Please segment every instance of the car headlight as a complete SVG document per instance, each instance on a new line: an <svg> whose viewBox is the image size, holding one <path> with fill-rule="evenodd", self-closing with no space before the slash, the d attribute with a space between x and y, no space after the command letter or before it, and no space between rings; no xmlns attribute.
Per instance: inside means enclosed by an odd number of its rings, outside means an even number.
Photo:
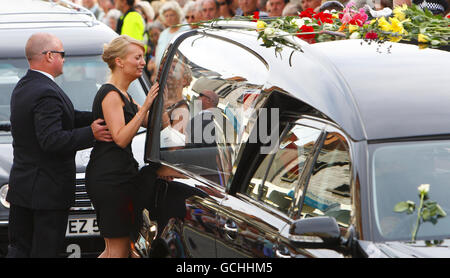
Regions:
<svg viewBox="0 0 450 278"><path fill-rule="evenodd" d="M8 192L8 188L9 188L8 184L4 184L0 189L0 202L4 207L9 208L10 208L10 206L9 202L6 201L6 197Z"/></svg>

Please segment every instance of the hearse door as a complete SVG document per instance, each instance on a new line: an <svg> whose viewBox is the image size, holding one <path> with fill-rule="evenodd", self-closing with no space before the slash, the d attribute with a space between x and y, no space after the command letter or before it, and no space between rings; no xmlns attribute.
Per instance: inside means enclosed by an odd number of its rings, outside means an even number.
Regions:
<svg viewBox="0 0 450 278"><path fill-rule="evenodd" d="M250 52L246 47L226 39L199 31L190 31L177 38L168 49L161 63L160 92L152 110L146 144L145 160L155 162L174 167L196 181L194 186L207 193L207 197L195 197L186 199L187 210L191 212L192 219L206 219L209 223L208 229L197 228L203 226L187 221L181 224L192 234L201 235L205 239L215 240L216 236L211 224L217 224L217 210L223 198L241 144L250 124L250 114L262 103L258 102L262 86L266 82L268 74L268 66L257 54ZM240 57L232 60L228 57ZM197 217L200 211L203 217Z"/></svg>

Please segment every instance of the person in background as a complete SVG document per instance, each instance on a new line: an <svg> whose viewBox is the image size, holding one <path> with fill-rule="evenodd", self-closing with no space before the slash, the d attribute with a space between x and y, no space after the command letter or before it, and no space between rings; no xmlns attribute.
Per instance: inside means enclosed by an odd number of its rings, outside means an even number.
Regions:
<svg viewBox="0 0 450 278"><path fill-rule="evenodd" d="M220 14L220 10L219 9L220 7L217 1L218 0L203 0L202 3L203 20L212 20L218 18Z"/></svg>
<svg viewBox="0 0 450 278"><path fill-rule="evenodd" d="M105 15L111 10L115 8L114 1L112 0L98 0L98 4L103 11L104 11Z"/></svg>
<svg viewBox="0 0 450 278"><path fill-rule="evenodd" d="M268 0L270 11L268 14L270 17L277 17L282 16L282 13L284 8L288 2L287 0Z"/></svg>
<svg viewBox="0 0 450 278"><path fill-rule="evenodd" d="M144 31L145 33L145 28L144 21L142 17L138 12L134 10L135 0L115 0L116 8L121 11L123 15L119 19L117 26L116 32L120 35L124 35L125 34L139 41L143 41Z"/></svg>
<svg viewBox="0 0 450 278"><path fill-rule="evenodd" d="M259 11L263 11L267 13L268 13L267 7L268 7L267 3L270 1L266 0L258 0L257 3L257 7Z"/></svg>
<svg viewBox="0 0 450 278"><path fill-rule="evenodd" d="M143 18L146 25L146 30L148 30L149 24L152 23L155 17L155 13L152 7L149 2L145 1L140 1L136 3L134 7L136 11L140 13Z"/></svg>
<svg viewBox="0 0 450 278"><path fill-rule="evenodd" d="M183 8L183 10L185 17L185 23L188 23L192 29L198 28L199 27L193 24L193 23L197 22L195 17L196 11L196 3L193 1L188 1Z"/></svg>
<svg viewBox="0 0 450 278"><path fill-rule="evenodd" d="M61 40L52 34L44 33L35 33L26 41L25 54L29 64L29 70L18 82L11 95L11 133L13 141L13 162L9 179L9 189L6 199L10 204L8 232L9 236L8 257L19 258L34 257L57 258L62 253L70 206L75 204L75 156L77 151L91 147L94 140L112 142L112 137L102 119L94 120L92 112L83 112L75 110L71 100L55 82L55 78L63 73L65 52Z"/></svg>
<svg viewBox="0 0 450 278"><path fill-rule="evenodd" d="M150 24L153 22L154 16L155 14L152 7L151 6L147 1L140 1L136 3L135 7L134 7L136 11L140 13L144 20L145 24L145 29L143 37L143 42L145 46L145 60L147 64L150 58L151 46L152 46L150 38L149 29ZM147 68L145 66L145 70L148 75Z"/></svg>
<svg viewBox="0 0 450 278"><path fill-rule="evenodd" d="M82 3L83 6L88 9L94 14L97 19L97 20L102 21L103 17L105 16L105 12L103 10L98 4L96 0L83 0Z"/></svg>
<svg viewBox="0 0 450 278"><path fill-rule="evenodd" d="M374 4L375 8L375 10L383 10L384 8L388 8L393 9L393 0L376 0Z"/></svg>
<svg viewBox="0 0 450 278"><path fill-rule="evenodd" d="M220 7L219 10L219 16L223 18L231 18L235 15L235 11L232 7L231 5L233 2L233 0L217 0L218 3Z"/></svg>
<svg viewBox="0 0 450 278"><path fill-rule="evenodd" d="M103 22L112 29L115 30L117 29L117 24L119 19L121 15L121 13L119 10L115 9L112 9L108 11L108 12L105 16Z"/></svg>
<svg viewBox="0 0 450 278"><path fill-rule="evenodd" d="M182 22L184 15L179 5L176 1L168 1L163 4L160 10L160 15L162 15L164 19L165 24L169 27L164 30L160 35L156 48L155 54L156 64L156 68L159 68L159 64L166 48L173 37L180 32L185 31L190 29L190 27L185 25L179 26Z"/></svg>
<svg viewBox="0 0 450 278"><path fill-rule="evenodd" d="M327 1L323 2L319 9L319 12L330 11L334 10L337 11L341 11L344 9L344 5L338 1L334 1L334 0L332 1Z"/></svg>
<svg viewBox="0 0 450 278"><path fill-rule="evenodd" d="M302 10L301 4L297 2L290 2L285 5L285 6L282 13L282 16L298 16L299 12L303 11Z"/></svg>
<svg viewBox="0 0 450 278"><path fill-rule="evenodd" d="M239 0L239 8L236 12L236 15L251 16L253 16L254 12L260 12L260 16L267 16L267 13L263 12L260 11L257 7L257 0Z"/></svg>
<svg viewBox="0 0 450 278"><path fill-rule="evenodd" d="M203 16L203 12L202 7L203 0L197 0L195 1L196 5L195 18L197 22L200 22L204 20Z"/></svg>
<svg viewBox="0 0 450 278"><path fill-rule="evenodd" d="M310 8L314 10L319 8L321 4L321 0L301 0L301 3L303 10Z"/></svg>
<svg viewBox="0 0 450 278"><path fill-rule="evenodd" d="M154 20L154 22L158 22L162 24L164 27L164 22L162 18L162 15L159 14L159 11L163 4L164 3L158 0L156 1L154 1L150 2L151 5L155 13Z"/></svg>
<svg viewBox="0 0 450 278"><path fill-rule="evenodd" d="M147 59L146 73L148 74L149 78L153 77L156 69L155 56L155 52L158 41L160 34L165 28L159 21L154 21L149 27L149 32L150 44L149 55ZM151 79L152 83L154 82L154 79Z"/></svg>

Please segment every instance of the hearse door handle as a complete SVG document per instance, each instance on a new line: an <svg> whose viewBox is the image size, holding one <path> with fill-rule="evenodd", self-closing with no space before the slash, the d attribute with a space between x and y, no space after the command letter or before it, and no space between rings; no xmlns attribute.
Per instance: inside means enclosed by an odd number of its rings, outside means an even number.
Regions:
<svg viewBox="0 0 450 278"><path fill-rule="evenodd" d="M238 230L236 223L232 220L227 220L225 224L224 225L224 230L227 235L229 238L234 240L236 238Z"/></svg>
<svg viewBox="0 0 450 278"><path fill-rule="evenodd" d="M275 248L275 256L278 258L291 258L291 256L289 252L286 247L282 246L278 246L276 247Z"/></svg>

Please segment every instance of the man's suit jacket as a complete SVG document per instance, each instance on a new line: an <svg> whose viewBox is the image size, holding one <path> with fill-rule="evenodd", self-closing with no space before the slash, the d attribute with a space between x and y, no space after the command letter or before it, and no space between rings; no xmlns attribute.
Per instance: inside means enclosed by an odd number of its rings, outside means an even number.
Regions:
<svg viewBox="0 0 450 278"><path fill-rule="evenodd" d="M11 131L13 139L14 157L10 176L7 200L12 204L33 209L67 209L73 205L75 196L75 157L76 151L93 146L94 137L90 125L93 121L91 112L83 112L75 111L72 102L55 82L43 74L35 71L29 70L25 76L18 82L12 93L11 100Z"/></svg>

